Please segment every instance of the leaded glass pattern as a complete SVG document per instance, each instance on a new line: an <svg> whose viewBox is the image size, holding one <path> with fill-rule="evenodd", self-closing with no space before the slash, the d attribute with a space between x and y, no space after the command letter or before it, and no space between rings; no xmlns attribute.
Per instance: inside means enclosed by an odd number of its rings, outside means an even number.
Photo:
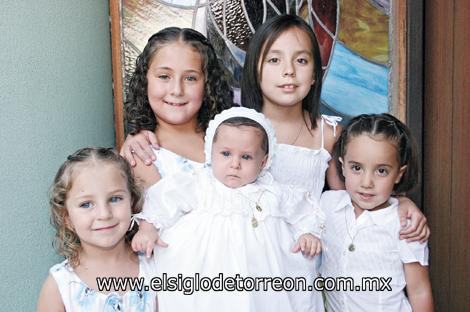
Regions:
<svg viewBox="0 0 470 312"><path fill-rule="evenodd" d="M229 70L234 89L238 88L247 46L252 35L265 20L277 14L290 13L299 15L311 25L319 41L324 72L324 86L322 96L322 111L345 116L366 113L390 111L389 83L391 71L390 52L390 0L121 0L123 76L125 86L134 68L136 58L152 34L168 26L191 27L206 35L215 47L219 57Z"/></svg>

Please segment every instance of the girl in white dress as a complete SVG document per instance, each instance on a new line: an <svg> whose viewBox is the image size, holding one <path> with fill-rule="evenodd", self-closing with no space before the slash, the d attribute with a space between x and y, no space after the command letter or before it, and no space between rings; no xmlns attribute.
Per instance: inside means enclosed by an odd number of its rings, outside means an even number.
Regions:
<svg viewBox="0 0 470 312"><path fill-rule="evenodd" d="M132 214L140 212L142 205L142 195L140 189L135 184L129 164L113 150L105 148L84 148L69 156L56 175L51 191L50 201L51 209L51 221L56 231L54 245L60 255L64 256L66 260L52 267L40 293L37 311L100 311L119 311L150 312L157 310L156 293L145 289L150 283L150 278L155 275L153 259L138 256L130 247L131 240L137 229L135 222L131 222ZM109 288L98 282L98 278L108 278ZM113 284L112 277L116 283L121 278L122 285ZM133 287L129 284L133 281L137 284Z"/></svg>
<svg viewBox="0 0 470 312"><path fill-rule="evenodd" d="M433 311L432 295L428 271L428 249L426 243L399 241L398 200L390 196L409 191L417 184L419 176L416 147L409 130L396 118L388 114L361 115L351 120L345 128L335 146L335 157L338 162L338 168L344 177L346 191L329 191L322 194L321 206L326 215L326 225L321 272L324 278L351 277L352 288L326 292L326 306L328 311L348 312L359 311L401 311ZM407 298L404 291L406 286Z"/></svg>
<svg viewBox="0 0 470 312"><path fill-rule="evenodd" d="M160 240L160 244L168 247L155 249L158 276L193 278L198 274L200 278L214 278L220 275L224 278L275 278L292 277L303 278L306 284L311 285L316 276L312 257L320 253L321 247L319 239L323 225L323 215L315 202L310 199L308 192L279 185L267 170L275 154L275 142L274 131L268 120L254 110L239 107L226 110L209 123L205 140L206 167L189 173L183 173L167 176L148 189L143 211L139 216L155 226L152 230L140 229L133 241L133 246L145 250L148 242ZM159 310L164 311L323 311L322 293L311 291L274 291L268 284L266 289L248 288L233 291L229 288L222 291L195 291L189 295L179 292L159 291Z"/></svg>

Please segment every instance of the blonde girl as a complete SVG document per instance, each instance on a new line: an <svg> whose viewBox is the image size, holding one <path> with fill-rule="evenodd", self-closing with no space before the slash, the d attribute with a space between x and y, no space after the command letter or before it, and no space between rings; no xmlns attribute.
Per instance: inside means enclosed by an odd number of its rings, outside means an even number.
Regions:
<svg viewBox="0 0 470 312"><path fill-rule="evenodd" d="M144 289L144 284L148 286L150 277L154 275L154 260L140 257L131 250L130 243L137 229L135 222L131 222L132 215L141 211L142 203L141 191L135 184L129 164L113 150L105 148L83 148L69 156L57 173L50 192L51 223L55 229L54 245L58 253L67 259L52 267L40 293L37 311L156 311L156 294ZM130 284L125 284L120 287L115 285L105 290L100 283L99 278L118 279L139 279L144 282L139 289L130 289Z"/></svg>

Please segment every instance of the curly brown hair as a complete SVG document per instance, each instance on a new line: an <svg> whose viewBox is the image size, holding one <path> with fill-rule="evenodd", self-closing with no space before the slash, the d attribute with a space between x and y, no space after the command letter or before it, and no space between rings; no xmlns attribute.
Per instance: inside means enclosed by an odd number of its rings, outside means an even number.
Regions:
<svg viewBox="0 0 470 312"><path fill-rule="evenodd" d="M92 162L101 162L116 165L127 182L127 187L131 196L131 210L132 214L138 213L142 210L143 200L143 191L136 183L132 174L132 171L127 161L118 154L114 149L97 147L98 148L89 147L80 149L68 157L66 161L60 167L55 177L49 193L50 215L50 222L56 230L53 242L53 246L59 254L67 258L70 264L75 267L79 264L79 254L82 249L80 239L75 232L69 225L68 214L65 203L67 198L67 195L73 184L74 173L80 165ZM126 234L125 240L128 245L139 228L135 223L132 228Z"/></svg>
<svg viewBox="0 0 470 312"><path fill-rule="evenodd" d="M174 42L182 42L187 44L196 49L201 55L205 80L205 84L203 101L197 117L199 130L205 131L210 120L224 109L229 108L233 106L233 91L228 83L226 71L219 61L213 47L207 39L201 33L189 28L168 27L156 33L149 38L148 42L143 51L137 58L135 70L130 80L125 104L127 133L135 134L142 130L146 130L155 131L158 125L157 119L149 103L147 89L148 84L147 75L151 63L158 50L164 46Z"/></svg>

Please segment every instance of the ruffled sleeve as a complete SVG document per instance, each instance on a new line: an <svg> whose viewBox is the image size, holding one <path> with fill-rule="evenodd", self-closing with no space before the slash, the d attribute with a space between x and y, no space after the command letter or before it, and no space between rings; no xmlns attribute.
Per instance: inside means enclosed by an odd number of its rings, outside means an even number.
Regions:
<svg viewBox="0 0 470 312"><path fill-rule="evenodd" d="M325 216L319 205L317 200L315 198L311 197L309 192L298 190L300 189L285 186L283 189L284 190L281 203L282 207L282 211L286 221L292 225L294 229L294 237L296 240L303 234L309 233L314 235L320 239L324 228Z"/></svg>
<svg viewBox="0 0 470 312"><path fill-rule="evenodd" d="M194 209L198 201L197 191L201 186L197 184L199 174L194 171L190 173L180 173L165 177L157 183L152 186L146 191L144 204L142 212L136 215L137 218L146 220L154 225L158 229L163 229L173 226L180 217Z"/></svg>

